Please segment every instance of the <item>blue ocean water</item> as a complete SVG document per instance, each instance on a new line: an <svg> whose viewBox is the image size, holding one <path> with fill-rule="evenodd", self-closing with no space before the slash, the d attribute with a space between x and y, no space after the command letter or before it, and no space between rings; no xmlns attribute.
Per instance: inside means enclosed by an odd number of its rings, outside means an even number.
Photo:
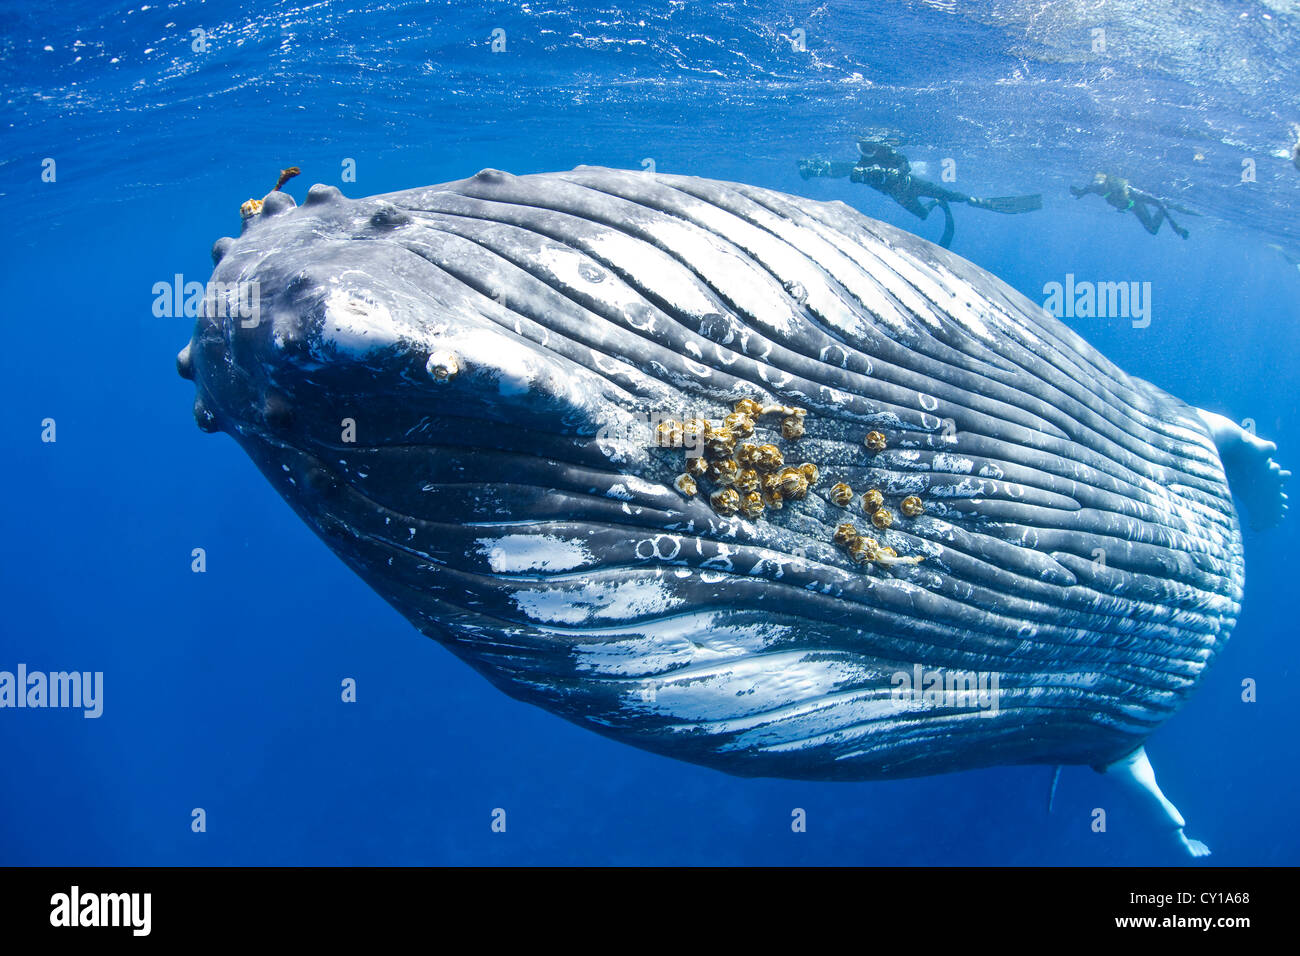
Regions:
<svg viewBox="0 0 1300 956"><path fill-rule="evenodd" d="M0 301L7 305L0 368L4 566L0 669L103 671L103 716L62 710L0 709L0 864L582 863L653 864L1148 864L1181 862L1098 774L1067 767L1048 815L1049 767L1018 767L882 783L841 784L741 779L634 750L508 698L404 621L311 535L228 437L200 434L173 361L194 320L154 316L154 284L208 279L212 240L238 231L240 202L267 192L282 166L301 166L292 194L324 181L355 197L461 178L487 166L522 174L592 164L733 179L847 204L934 240L942 223L917 220L876 192L844 180L801 180L795 161L809 154L851 161L860 133L888 134L931 179L953 160L959 189L981 196L1043 192L1042 212L1004 217L958 206L955 250L1041 302L1045 284L1067 280L1150 282L1150 326L1115 317L1066 320L1113 361L1190 402L1244 420L1278 443L1283 464L1300 462L1295 394L1300 377L1300 172L1288 156L1300 116L1300 7L1292 0L1150 4L1139 2L504 3L78 3L0 6L0 201L9 229L0 248ZM1294 523L1246 536L1247 586L1239 627L1191 701L1147 745L1164 789L1222 864L1300 863L1300 836L1290 822L1297 779ZM1092 196L1077 202L1066 190L1104 168L1201 214L1176 216L1192 236L1151 235ZM358 702L340 703L342 679L356 679ZM1095 807L1109 810L1106 833L1090 829ZM193 548L206 549L207 572L191 572ZM793 809L806 810L807 832L791 831ZM490 828L495 808L507 811L506 833ZM206 811L206 832L191 830L193 809Z"/></svg>

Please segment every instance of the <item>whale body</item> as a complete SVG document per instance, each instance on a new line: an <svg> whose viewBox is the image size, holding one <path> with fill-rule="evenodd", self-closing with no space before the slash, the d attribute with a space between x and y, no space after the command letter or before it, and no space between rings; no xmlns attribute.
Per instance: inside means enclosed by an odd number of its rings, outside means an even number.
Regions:
<svg viewBox="0 0 1300 956"><path fill-rule="evenodd" d="M1230 635L1241 605L1244 567L1240 526L1214 439L1199 410L1123 372L1035 303L961 257L844 206L710 179L582 167L569 172L519 176L489 169L465 180L356 200L316 184L302 206L276 191L214 250L213 288L257 287L253 318L211 297L178 366L196 385L195 417L205 430L228 432L319 537L397 610L508 694L638 747L738 774L857 781L1023 763L1116 765L1184 704ZM727 470L747 446L775 446L785 463L746 494Z"/></svg>

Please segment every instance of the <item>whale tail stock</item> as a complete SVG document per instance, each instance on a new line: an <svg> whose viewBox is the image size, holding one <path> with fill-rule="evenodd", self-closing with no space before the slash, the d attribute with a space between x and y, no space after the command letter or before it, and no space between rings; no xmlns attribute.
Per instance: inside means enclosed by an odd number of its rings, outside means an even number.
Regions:
<svg viewBox="0 0 1300 956"><path fill-rule="evenodd" d="M1217 449L1232 491L1245 505L1253 530L1261 531L1279 524L1287 513L1288 501L1284 487L1291 475L1290 471L1282 469L1271 456L1278 449L1275 443L1259 438L1254 432L1221 415L1198 408L1198 413L1205 422Z"/></svg>

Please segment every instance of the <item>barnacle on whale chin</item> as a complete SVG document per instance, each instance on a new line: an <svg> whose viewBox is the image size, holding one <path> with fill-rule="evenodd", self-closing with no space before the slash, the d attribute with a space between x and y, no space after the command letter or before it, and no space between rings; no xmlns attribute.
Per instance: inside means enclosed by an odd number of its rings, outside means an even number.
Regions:
<svg viewBox="0 0 1300 956"><path fill-rule="evenodd" d="M910 495L903 498L899 508L905 516L910 518L919 516L924 513L925 509L922 500L917 495Z"/></svg>
<svg viewBox="0 0 1300 956"><path fill-rule="evenodd" d="M830 488L830 498L833 503L842 507L851 503L854 495L852 488L846 482L838 482Z"/></svg>
<svg viewBox="0 0 1300 956"><path fill-rule="evenodd" d="M734 453L736 437L729 428L724 427L719 429L711 429L706 440L706 454L711 458L728 458Z"/></svg>
<svg viewBox="0 0 1300 956"><path fill-rule="evenodd" d="M438 383L448 383L460 373L460 361L457 355L447 350L440 350L431 354L426 364L426 372Z"/></svg>
<svg viewBox="0 0 1300 956"><path fill-rule="evenodd" d="M856 564L862 564L869 563L874 557L874 551L870 549L867 543L868 539L860 537L856 537L848 543L847 548L850 559Z"/></svg>
<svg viewBox="0 0 1300 956"><path fill-rule="evenodd" d="M759 491L761 487L761 479L759 473L754 469L748 468L740 471L733 483L737 490L743 493L749 493Z"/></svg>
<svg viewBox="0 0 1300 956"><path fill-rule="evenodd" d="M779 473L776 487L782 497L794 500L801 500L806 496L808 489L808 480L801 470L797 468L789 467Z"/></svg>
<svg viewBox="0 0 1300 956"><path fill-rule="evenodd" d="M868 432L864 438L864 443L868 450L873 453L878 453L884 450L887 446L886 436L877 430L873 430Z"/></svg>
<svg viewBox="0 0 1300 956"><path fill-rule="evenodd" d="M734 489L727 487L714 492L710 497L710 503L717 513L725 517L734 515L741 508L741 500L738 492Z"/></svg>
<svg viewBox="0 0 1300 956"><path fill-rule="evenodd" d="M735 412L724 419L724 426L727 430L738 438L746 438L753 434L755 426L753 418L745 413Z"/></svg>
<svg viewBox="0 0 1300 956"><path fill-rule="evenodd" d="M688 419L682 422L683 446L693 449L699 449L707 437L709 426L707 422L699 419Z"/></svg>
<svg viewBox="0 0 1300 956"><path fill-rule="evenodd" d="M683 424L672 419L663 421L656 427L656 442L659 447L670 448L680 448L683 444Z"/></svg>
<svg viewBox="0 0 1300 956"><path fill-rule="evenodd" d="M767 443L759 446L757 453L757 463L760 468L770 471L778 469L784 466L784 456L775 444Z"/></svg>
<svg viewBox="0 0 1300 956"><path fill-rule="evenodd" d="M727 458L710 460L707 472L709 479L717 483L729 485L734 482L738 474L738 467L735 460Z"/></svg>
<svg viewBox="0 0 1300 956"><path fill-rule="evenodd" d="M880 509L884 503L884 496L879 490L873 489L864 493L862 500L862 507L864 512L871 514Z"/></svg>

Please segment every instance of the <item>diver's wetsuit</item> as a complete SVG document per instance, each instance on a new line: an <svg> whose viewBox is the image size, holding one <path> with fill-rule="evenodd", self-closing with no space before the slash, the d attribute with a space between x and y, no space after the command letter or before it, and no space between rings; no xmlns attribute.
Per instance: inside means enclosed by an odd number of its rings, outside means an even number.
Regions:
<svg viewBox="0 0 1300 956"><path fill-rule="evenodd" d="M1183 239L1188 238L1188 231L1173 220L1164 201L1130 185L1128 181L1119 177L1098 173L1088 187L1069 187L1071 193L1077 199L1092 193L1102 196L1106 202L1120 212L1132 211L1149 233L1156 236L1163 221L1168 220L1171 229Z"/></svg>
<svg viewBox="0 0 1300 956"><path fill-rule="evenodd" d="M866 184L892 198L923 221L937 205L945 213L945 228L939 244L949 248L956 226L948 203L958 202L993 211L1007 213L1026 212L1041 208L1041 195L985 200L963 194L917 178L911 174L910 164L904 156L888 144L870 141L859 141L862 158L857 163L835 162L817 159L799 161L800 174L805 180L814 176L837 178L847 177L853 182Z"/></svg>

